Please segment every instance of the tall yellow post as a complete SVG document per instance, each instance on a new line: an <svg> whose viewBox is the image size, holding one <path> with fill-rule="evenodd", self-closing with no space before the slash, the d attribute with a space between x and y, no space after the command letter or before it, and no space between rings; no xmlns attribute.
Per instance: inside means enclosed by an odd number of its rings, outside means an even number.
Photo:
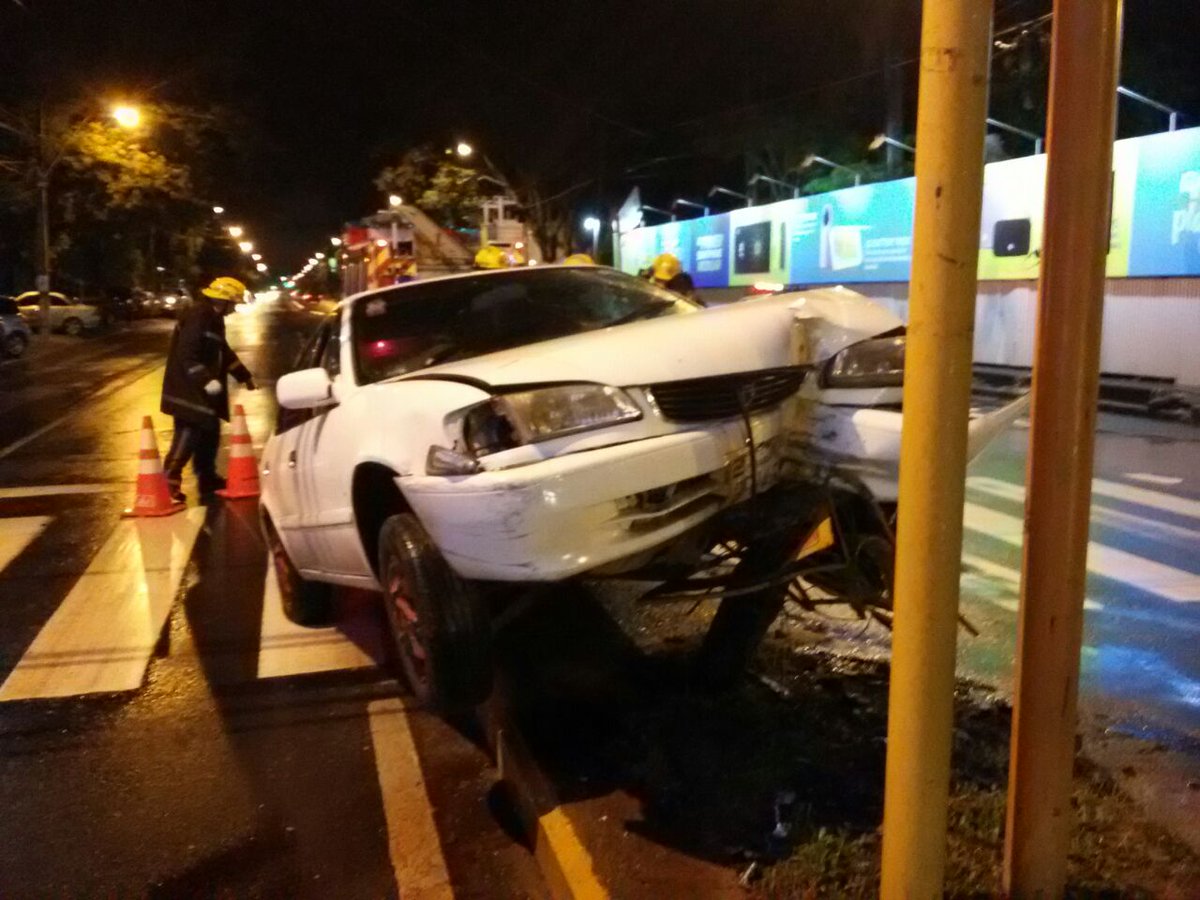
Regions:
<svg viewBox="0 0 1200 900"><path fill-rule="evenodd" d="M924 0L917 127L916 198L901 453L893 641L884 814L882 896L886 900L941 898L944 872L964 490L983 174L983 157L992 19L992 0Z"/></svg>
<svg viewBox="0 0 1200 900"><path fill-rule="evenodd" d="M1076 706L1082 630L1105 263L1109 239L1121 0L1054 0L1045 219L1034 366L1025 537L1010 766L1004 874L1005 889L1015 898L1062 896L1071 826L1070 801L1076 726Z"/></svg>

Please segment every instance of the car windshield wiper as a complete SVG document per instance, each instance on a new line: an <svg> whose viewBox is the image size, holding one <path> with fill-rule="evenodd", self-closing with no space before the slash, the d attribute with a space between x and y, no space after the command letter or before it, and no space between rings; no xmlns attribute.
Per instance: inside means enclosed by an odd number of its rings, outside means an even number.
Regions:
<svg viewBox="0 0 1200 900"><path fill-rule="evenodd" d="M611 327L621 325L657 314L672 308L676 305L674 301L662 300L650 305L644 306L613 321L608 323L605 327Z"/></svg>

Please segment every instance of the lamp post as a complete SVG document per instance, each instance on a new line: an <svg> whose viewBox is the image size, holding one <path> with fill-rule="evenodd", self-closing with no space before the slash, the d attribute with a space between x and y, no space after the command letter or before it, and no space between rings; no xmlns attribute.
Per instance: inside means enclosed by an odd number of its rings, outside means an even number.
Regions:
<svg viewBox="0 0 1200 900"><path fill-rule="evenodd" d="M843 171L850 173L853 177L854 185L858 187L861 183L861 174L855 170L848 166L843 165L816 154L809 154L801 163L799 167L801 169L809 168L815 164L819 164L831 169Z"/></svg>
<svg viewBox="0 0 1200 900"><path fill-rule="evenodd" d="M598 239L601 223L598 217L590 216L583 220L583 228L590 233L592 238L591 247L591 254L594 261L598 253Z"/></svg>
<svg viewBox="0 0 1200 900"><path fill-rule="evenodd" d="M752 190L755 185L760 182L764 182L782 187L788 189L792 192L792 197L795 198L799 196L799 187L779 179L761 173L757 173L747 182L747 191Z"/></svg>
<svg viewBox="0 0 1200 900"><path fill-rule="evenodd" d="M719 194L745 200L747 208L752 205L752 201L750 197L743 193L737 192L719 185L715 185L710 190L707 196L711 199L715 195Z"/></svg>
<svg viewBox="0 0 1200 900"><path fill-rule="evenodd" d="M1118 85L1117 94L1142 103L1155 109L1168 114L1168 131L1176 131L1178 123L1179 111L1125 87Z"/></svg>
<svg viewBox="0 0 1200 900"><path fill-rule="evenodd" d="M898 149L903 150L915 156L916 150L913 146L906 144L891 137L885 134L879 134L872 140L868 146L868 150L873 151L885 146L894 147Z"/></svg>
<svg viewBox="0 0 1200 900"><path fill-rule="evenodd" d="M683 206L700 210L703 216L708 216L710 213L710 209L707 205L702 204L682 198L676 198L672 204L672 218L676 218L674 212L676 206Z"/></svg>
<svg viewBox="0 0 1200 900"><path fill-rule="evenodd" d="M35 287L39 294L39 309L40 321L49 325L49 293L51 285L52 265L49 225L49 193L52 174L64 158L67 142L63 142L55 154L50 156L45 109L43 104L38 111L38 121L36 132L0 122L0 128L13 134L20 140L33 145L35 152L34 174L38 193L37 242L39 253L39 272L35 281ZM121 128L132 129L141 123L141 113L138 107L127 104L118 104L108 109L108 114ZM84 118L82 125L97 120L102 117L92 115Z"/></svg>
<svg viewBox="0 0 1200 900"><path fill-rule="evenodd" d="M1004 131L1028 138L1034 142L1034 155L1041 154L1043 147L1043 139L1041 135L1000 121L990 117L985 120L987 125Z"/></svg>

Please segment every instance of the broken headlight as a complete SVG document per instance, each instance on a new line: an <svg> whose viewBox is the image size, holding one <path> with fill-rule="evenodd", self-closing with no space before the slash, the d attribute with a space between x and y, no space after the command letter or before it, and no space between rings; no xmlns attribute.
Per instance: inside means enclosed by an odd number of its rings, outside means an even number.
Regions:
<svg viewBox="0 0 1200 900"><path fill-rule="evenodd" d="M480 456L522 445L540 442L580 432L622 424L641 418L641 411L625 391L611 386L583 383L549 387L500 395L469 410L463 422L464 438L471 451Z"/></svg>
<svg viewBox="0 0 1200 900"><path fill-rule="evenodd" d="M901 335L871 339L849 346L830 359L823 372L822 386L829 388L872 388L902 386L906 337Z"/></svg>

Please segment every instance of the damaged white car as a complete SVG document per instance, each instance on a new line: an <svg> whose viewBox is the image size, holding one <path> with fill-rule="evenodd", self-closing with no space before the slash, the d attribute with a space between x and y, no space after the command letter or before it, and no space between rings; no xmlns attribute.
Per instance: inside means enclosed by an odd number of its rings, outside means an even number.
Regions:
<svg viewBox="0 0 1200 900"><path fill-rule="evenodd" d="M381 591L404 675L422 701L445 710L481 701L490 688L491 585L619 576L654 581L658 592L716 592L726 596L705 649L705 670L724 678L750 654L790 590L815 585L886 611L899 443L904 324L884 308L849 290L829 289L780 294L707 310L636 278L602 267L541 267L453 276L374 291L348 299L312 339L297 369L277 382L280 423L263 454L263 512L287 612L299 622L314 624L329 617L334 584ZM970 425L974 452L1013 415L1004 409Z"/></svg>

